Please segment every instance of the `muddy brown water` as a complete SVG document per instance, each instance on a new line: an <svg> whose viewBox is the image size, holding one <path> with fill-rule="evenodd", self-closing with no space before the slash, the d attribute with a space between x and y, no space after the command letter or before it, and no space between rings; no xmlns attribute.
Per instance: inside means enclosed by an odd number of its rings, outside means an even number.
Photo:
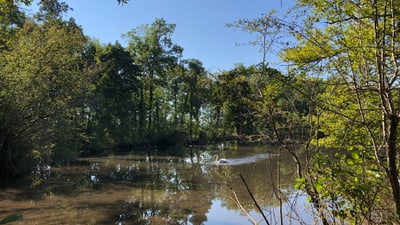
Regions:
<svg viewBox="0 0 400 225"><path fill-rule="evenodd" d="M305 212L304 199L293 187L295 178L294 171L295 167L290 157L285 154L278 154L276 150L270 149L261 146L221 148L213 147L184 149L179 155L160 154L153 151L139 152L132 151L128 154L86 158L79 164L56 168L52 167L49 175L40 185L22 190L8 188L0 192L0 219L14 213L22 214L23 219L9 224L157 224L251 224L251 220L261 224L266 224L250 196L238 174L242 175L255 198L271 224L275 224L279 219L279 202L273 192L278 183L283 193L284 205L284 218L287 223L297 224L301 221L310 221L310 216ZM227 163L215 163L216 156L227 159Z"/></svg>

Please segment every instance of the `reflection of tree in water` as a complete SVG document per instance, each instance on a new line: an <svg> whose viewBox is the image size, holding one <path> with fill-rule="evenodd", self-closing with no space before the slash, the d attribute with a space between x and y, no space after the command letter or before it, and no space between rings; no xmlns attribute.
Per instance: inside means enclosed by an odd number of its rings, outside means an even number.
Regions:
<svg viewBox="0 0 400 225"><path fill-rule="evenodd" d="M238 210L232 195L231 188L236 192L245 209L255 211L255 207L238 176L239 172L243 175L257 200L263 209L277 205L278 201L274 200L271 181L275 179L272 175L276 174L276 160L271 157L271 166L268 158L254 163L235 165L216 165L209 163L216 151L206 152L192 149L192 151L185 151L185 155L171 156L160 156L144 154L87 159L87 164L81 165L68 172L68 168L63 168L57 176L52 176L50 181L58 185L51 189L54 194L60 194L62 189L65 195L82 196L80 208L90 208L94 215L104 214L102 210L106 209L106 215L101 215L101 219L94 218L100 224L203 224L208 220L207 215L211 208L214 200L218 199L227 209ZM292 178L293 164L290 157L282 157L281 178L281 183L290 185L294 182ZM240 151L232 150L231 152L225 151L228 155L221 155L228 158L232 157L239 158L244 157Z"/></svg>
<svg viewBox="0 0 400 225"><path fill-rule="evenodd" d="M115 217L117 221L127 225L130 221L136 224L201 224L207 220L206 214L208 213L213 197L210 193L213 188L211 177L207 176L202 164L194 164L185 162L182 158L160 157L150 157L138 160L128 160L124 163L135 165L135 173L131 174L136 179L131 182L130 176L122 176L119 174L127 174L126 170L131 167L119 162L116 168L120 168L118 172L111 172L113 179L118 179L123 182L129 182L133 187L131 193L127 194L128 198L125 202L121 204L120 210ZM109 168L114 168L111 164Z"/></svg>
<svg viewBox="0 0 400 225"><path fill-rule="evenodd" d="M277 164L276 157L254 163L231 166L225 166L205 165L198 159L202 157L199 152L192 152L189 162L179 158L169 158L149 157L145 160L135 162L140 167L134 175L136 179L132 183L135 187L129 197L117 218L121 221L134 221L137 225L141 220L141 224L201 224L207 221L207 214L214 198L219 198L226 209L237 210L237 206L234 200L230 188L236 192L242 204L247 210L256 211L255 206L238 175L242 173L259 204L265 209L276 206L279 204L273 193L273 184L276 184ZM294 179L294 165L289 157L282 157L283 161L280 170L282 187L292 187ZM285 193L287 198L291 191Z"/></svg>
<svg viewBox="0 0 400 225"><path fill-rule="evenodd" d="M226 186L221 186L221 190L217 190L217 197L221 199L224 207L233 210L237 210L238 207L234 199L232 191L236 193L240 202L247 211L257 211L257 209L238 174L241 174L245 179L259 205L265 210L270 208L279 206L279 200L275 197L273 188L278 184L277 177L279 171L280 175L280 185L282 192L284 201L287 201L296 190L294 190L293 186L295 179L295 166L291 158L284 154L281 158L281 165L278 171L278 161L277 156L258 162L233 166L219 166L215 171L214 177L221 181L225 182Z"/></svg>

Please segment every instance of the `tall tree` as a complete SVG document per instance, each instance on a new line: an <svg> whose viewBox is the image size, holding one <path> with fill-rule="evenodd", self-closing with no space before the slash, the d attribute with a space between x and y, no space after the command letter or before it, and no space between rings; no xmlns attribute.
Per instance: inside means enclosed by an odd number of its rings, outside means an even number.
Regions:
<svg viewBox="0 0 400 225"><path fill-rule="evenodd" d="M208 89L207 84L209 83L209 79L206 76L206 72L201 62L195 59L190 60L185 60L185 63L187 63L187 67L186 70L183 70L183 86L182 95L183 99L182 110L181 109L182 114L181 119L185 118L184 117L184 112L189 113L189 118L188 122L189 130L189 136L191 139L197 137L199 131L201 108L206 101L207 97Z"/></svg>
<svg viewBox="0 0 400 225"><path fill-rule="evenodd" d="M158 84L166 74L167 69L177 66L178 60L181 56L182 51L181 47L173 43L171 37L175 28L175 24L169 24L163 19L157 19L150 25L144 25L141 27L136 28L124 35L129 39L128 48L136 64L140 65L143 72L143 82L148 92L147 111L147 115L148 129L152 130L154 127L154 123L153 119L158 111L156 109L157 104L154 104L154 91Z"/></svg>
<svg viewBox="0 0 400 225"><path fill-rule="evenodd" d="M36 15L36 18L41 21L45 20L58 19L62 19L62 16L68 12L71 8L64 2L60 2L57 0L42 0L40 4L39 11Z"/></svg>
<svg viewBox="0 0 400 225"><path fill-rule="evenodd" d="M138 97L138 91L141 84L138 79L140 72L134 64L130 55L118 42L113 45L109 44L105 46L98 46L94 58L98 60L96 63L97 70L93 77L94 87L91 97L88 101L88 108L90 112L90 119L88 122L88 135L96 142L103 142L101 143L92 143L93 146L102 147L113 145L133 144L134 136L138 135L137 127Z"/></svg>
<svg viewBox="0 0 400 225"><path fill-rule="evenodd" d="M224 116L225 129L229 130L236 135L243 135L252 134L253 130L254 114L255 109L253 108L251 103L254 96L251 89L250 80L251 75L255 72L255 67L246 68L242 65L237 65L233 70L223 73L219 76L215 90L218 91L217 97L221 99L220 101L223 103L222 108Z"/></svg>

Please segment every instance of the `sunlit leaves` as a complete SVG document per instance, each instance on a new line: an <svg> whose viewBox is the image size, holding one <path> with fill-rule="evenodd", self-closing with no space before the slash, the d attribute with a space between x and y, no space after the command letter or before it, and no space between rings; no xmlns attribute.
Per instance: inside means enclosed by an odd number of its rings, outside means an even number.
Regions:
<svg viewBox="0 0 400 225"><path fill-rule="evenodd" d="M7 118L8 123L2 123L0 129L4 130L1 137L11 137L6 144L11 145L18 143L26 143L27 146L20 146L14 149L13 154L16 157L33 147L41 151L64 138L56 135L56 129L66 129L67 127L58 127L63 120L70 120L76 115L77 109L80 105L79 97L83 94L85 79L81 71L80 62L85 40L81 30L73 21L65 22L54 20L40 25L30 21L25 23L23 27L16 34L13 42L8 51L4 52L0 55L3 67L0 71L1 86L2 94L0 101L2 106L1 119ZM73 124L67 122L68 126Z"/></svg>
<svg viewBox="0 0 400 225"><path fill-rule="evenodd" d="M303 42L303 46L298 46L291 48L286 49L283 54L284 60L293 61L300 64L305 64L309 63L318 62L324 59L335 56L337 54L337 50L335 50L335 45L332 43L330 43L331 36L323 33L323 31L317 29L313 31L312 38L308 39L304 39L304 37L299 37L300 41Z"/></svg>
<svg viewBox="0 0 400 225"><path fill-rule="evenodd" d="M65 84L81 79L79 78L70 76L72 71L78 71L79 68L77 63L81 46L83 46L83 36L81 36L80 30L73 30L69 33L64 29L68 29L67 26L74 26L73 24L67 25L54 23L45 30L32 23L27 23L24 28L18 34L18 39L10 52L4 56L6 65L1 75L10 82L19 82L14 88L22 88L20 93L16 93L15 97L21 97L20 101L27 102L25 101L32 98L26 98L28 94L33 97L43 101L48 98L55 100L59 96L65 96L63 91L71 91Z"/></svg>
<svg viewBox="0 0 400 225"><path fill-rule="evenodd" d="M324 132L325 137L316 139L312 144L336 149L341 152L336 160L328 167L316 159L313 171L317 177L313 185L324 200L330 198L334 195L339 196L346 204L340 205L332 211L335 215L351 219L355 224L366 218L370 224L375 218L370 217L378 209L379 189L385 187L380 184L382 171L392 171L386 174L390 180L398 216L400 211L398 187L398 167L396 163L387 164L386 156L396 161L398 156L397 147L392 143L397 143L398 134L389 129L398 125L398 113L400 106L398 102L398 68L399 56L397 47L400 40L397 35L398 27L398 2L358 0L351 1L333 0L320 0L314 1L300 0L298 5L305 6L301 9L308 12L308 16L294 34L294 38L298 41L298 45L285 49L282 54L283 58L292 66L293 71L316 77L324 77L326 81L326 89L324 93L313 98L317 106L314 121L318 121L318 130ZM321 184L331 184L332 188L321 188ZM353 208L344 210L345 206Z"/></svg>

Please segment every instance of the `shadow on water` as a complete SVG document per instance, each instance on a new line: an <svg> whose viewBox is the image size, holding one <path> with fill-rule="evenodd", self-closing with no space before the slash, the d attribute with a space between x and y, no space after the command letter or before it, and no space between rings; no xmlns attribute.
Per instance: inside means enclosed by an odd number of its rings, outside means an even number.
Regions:
<svg viewBox="0 0 400 225"><path fill-rule="evenodd" d="M243 147L232 149L222 149L219 147L206 149L186 149L178 154L169 154L149 151L138 153L133 152L123 155L112 155L105 157L95 157L83 159L78 163L66 167L52 168L51 175L40 185L28 192L20 192L16 191L7 195L2 194L4 198L11 197L8 202L0 201L0 216L14 210L24 215L24 224L76 224L220 224L219 215L226 213L230 215L230 219L235 218L228 224L250 224L247 217L239 210L232 193L236 193L241 204L261 223L260 216L238 176L241 173L246 179L260 205L267 211L278 207L278 201L273 198L273 180L276 180L276 155L273 151L254 147ZM289 157L281 157L285 166L280 169L281 188L285 190L288 199L293 193L294 169ZM215 156L227 158L228 162L221 166L215 164ZM11 203L13 207L6 208L5 204ZM45 218L39 217L45 212Z"/></svg>

